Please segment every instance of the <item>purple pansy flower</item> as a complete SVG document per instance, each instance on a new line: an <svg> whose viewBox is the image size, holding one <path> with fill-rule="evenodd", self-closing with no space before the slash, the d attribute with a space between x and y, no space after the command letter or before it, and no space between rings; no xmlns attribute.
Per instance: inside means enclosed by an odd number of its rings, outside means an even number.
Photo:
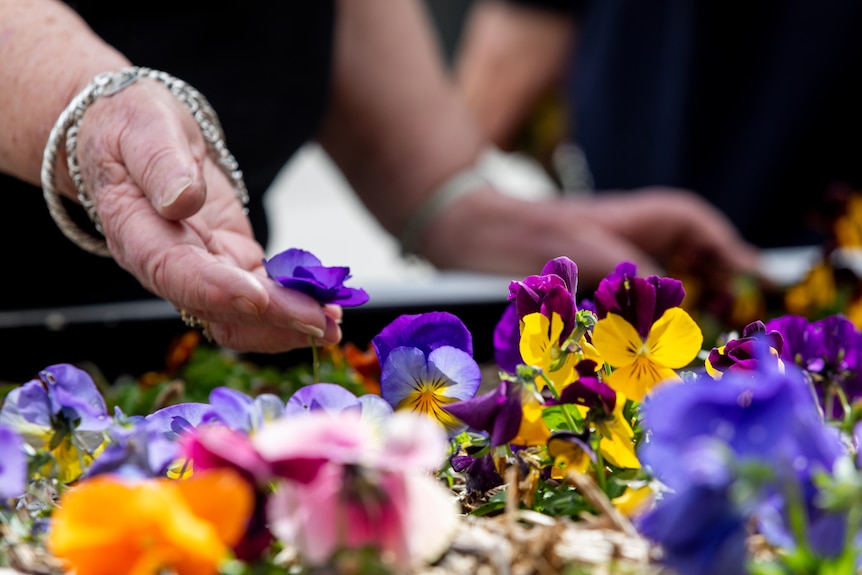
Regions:
<svg viewBox="0 0 862 575"><path fill-rule="evenodd" d="M797 365L803 369L807 369L807 367L803 362L802 358L811 355L807 350L807 341L808 337L807 330L809 322L805 317L789 314L769 320L765 325L765 329L771 331L778 331L782 336L784 343L780 354L783 361L788 363Z"/></svg>
<svg viewBox="0 0 862 575"><path fill-rule="evenodd" d="M575 298L577 287L577 265L567 257L558 257L547 262L540 275L527 276L524 280L511 282L509 288L509 300L515 303L518 320L529 314L539 312L550 318L554 312L559 314L565 325L560 337L561 342L568 338L576 326L576 309Z"/></svg>
<svg viewBox="0 0 862 575"><path fill-rule="evenodd" d="M421 349L408 347L395 348L388 356L381 373L381 396L396 410L405 409L428 416L440 423L450 437L454 437L468 426L442 408L447 405L472 398L481 384L481 371L475 360L462 350L449 346L441 346L426 354Z"/></svg>
<svg viewBox="0 0 862 575"><path fill-rule="evenodd" d="M383 430L394 412L393 407L384 399L380 396L375 394L364 394L358 397L341 385L329 383L315 383L303 387L296 391L288 400L285 407L285 415L291 417L318 412L322 412L334 417L353 414L358 414L361 421L366 422L375 429Z"/></svg>
<svg viewBox="0 0 862 575"><path fill-rule="evenodd" d="M834 393L833 386L840 387L851 403L862 396L862 334L850 320L840 314L826 317L810 323L803 317L792 315L783 316L770 321L766 325L767 329L774 329L783 335L785 342L781 355L785 362L797 365L810 374L823 405L829 403L830 395ZM832 410L826 413L833 417L841 417L841 407L836 401Z"/></svg>
<svg viewBox="0 0 862 575"><path fill-rule="evenodd" d="M843 449L834 429L824 424L814 402L804 375L792 366L786 366L784 373L768 362L760 361L757 378L730 372L718 384L706 375L658 391L642 405L643 425L650 430L651 440L642 446L641 452L644 462L655 467L660 479L674 488L677 475L684 478L677 465L679 448L692 438L704 436L717 438L725 442L737 458L771 462L777 465L804 460L808 465L800 473L809 473L813 466L829 470Z"/></svg>
<svg viewBox="0 0 862 575"><path fill-rule="evenodd" d="M308 412L321 410L330 415L336 416L346 411L361 412L362 407L357 396L341 385L329 383L316 383L299 388L286 402L285 413L289 417Z"/></svg>
<svg viewBox="0 0 862 575"><path fill-rule="evenodd" d="M87 372L69 364L59 364L51 366L40 372L38 379L34 379L11 391L4 402L3 410L0 414L0 421L21 418L26 422L43 426L63 420L69 423L73 429L84 431L102 431L111 425L111 419L107 415L104 399L90 376Z"/></svg>
<svg viewBox="0 0 862 575"><path fill-rule="evenodd" d="M466 425L445 410L441 406L473 398L481 382L481 370L472 356L472 335L458 316L445 312L428 313L400 316L373 338L372 342L381 364L381 396L396 410L405 409L424 414L439 422L452 437L466 429Z"/></svg>
<svg viewBox="0 0 862 575"><path fill-rule="evenodd" d="M723 346L712 349L706 361L706 369L714 379L719 379L725 373L732 371L737 371L753 373L757 366L759 359L757 352L758 345L763 339L774 353L768 356L772 361L776 360L781 354L783 347L783 338L780 332L776 330L771 330L767 332L765 324L761 321L757 320L745 326L741 337L729 341Z"/></svg>
<svg viewBox="0 0 862 575"><path fill-rule="evenodd" d="M45 447L47 437L51 437L58 430L71 430L87 451L92 451L102 443L103 437L102 432L113 424L112 419L108 416L104 399L88 373L70 364L56 364L48 367L39 373L38 377L9 392L0 411L0 423L18 432L28 444L38 449Z"/></svg>
<svg viewBox="0 0 862 575"><path fill-rule="evenodd" d="M105 441L105 432L114 422L107 413L104 400L89 373L69 364L57 364L48 367L40 372L38 377L14 389L8 393L0 410L0 424L14 430L34 449L51 451L58 479L63 483L69 483L79 478L84 471L83 464L85 457L92 456Z"/></svg>
<svg viewBox="0 0 862 575"><path fill-rule="evenodd" d="M611 387L596 377L596 363L591 360L581 360L576 367L579 377L561 392L558 403L571 403L599 410L601 414L606 416L613 414L616 406L617 394Z"/></svg>
<svg viewBox="0 0 862 575"><path fill-rule="evenodd" d="M641 338L646 340L651 327L668 309L680 306L685 295L682 283L676 279L653 276L646 278L636 277L636 266L629 262L622 262L614 271L601 281L594 295L594 301L598 318L603 319L610 312L621 316L636 329Z"/></svg>
<svg viewBox="0 0 862 575"><path fill-rule="evenodd" d="M455 455L450 458L450 462L454 471L465 474L466 486L467 494L472 495L482 496L488 491L505 483L503 479L497 470L491 453L486 453L478 458L470 454Z"/></svg>
<svg viewBox="0 0 862 575"><path fill-rule="evenodd" d="M382 368L392 350L398 347L413 347L428 353L441 346L448 346L457 348L472 356L473 352L472 335L463 322L456 315L446 312L430 312L421 314L405 314L400 316L381 330L379 334L372 338L372 343Z"/></svg>
<svg viewBox="0 0 862 575"><path fill-rule="evenodd" d="M27 459L24 449L24 440L14 431L6 427L0 426L0 507L8 499L17 497L25 492L27 479Z"/></svg>
<svg viewBox="0 0 862 575"><path fill-rule="evenodd" d="M516 303L510 302L506 307L493 332L494 359L497 365L506 372L514 375L517 371L517 365L524 363L520 351L520 320L517 314Z"/></svg>
<svg viewBox="0 0 862 575"><path fill-rule="evenodd" d="M252 397L247 394L232 388L222 386L213 389L208 398L215 415L205 419L216 417L228 427L250 433L260 429L264 423L283 416L285 412L285 404L277 395L265 393Z"/></svg>
<svg viewBox="0 0 862 575"><path fill-rule="evenodd" d="M490 446L493 447L506 444L517 435L522 419L522 385L517 382L503 380L495 390L477 397L443 406L444 410L450 413L468 425L472 429L486 432L490 434Z"/></svg>
<svg viewBox="0 0 862 575"><path fill-rule="evenodd" d="M835 551L835 541L818 534L832 534L843 529L845 517L818 508L813 501L813 477L815 473L831 470L837 459L845 453L838 431L823 422L803 374L791 364L783 372L773 363L760 359L756 378L747 373L728 372L717 385L711 378L702 375L682 383L659 390L642 405L643 424L649 431L649 439L640 449L641 460L666 484L675 490L677 494L663 500L646 522L652 537L673 536L666 521L676 521L673 531L711 536L700 523L701 514L689 514L687 508L699 497L714 496L717 525L739 514L753 516L760 508L773 510L771 525L764 524L764 533L787 533L786 481L796 480L797 492L804 494L808 523L808 541L816 552L829 554ZM712 483L716 473L701 473L705 446L712 445L715 457L727 462L724 466L733 477L740 465L751 461L774 471L774 480L760 483L759 494L747 509L738 509L729 517L721 509L729 485ZM758 354L769 354L762 341L758 347ZM698 553L687 544L679 553ZM650 521L658 523L649 528Z"/></svg>
<svg viewBox="0 0 862 575"><path fill-rule="evenodd" d="M212 406L206 403L190 402L185 402L162 408L146 416L147 423L154 430L170 441L179 441L182 435L201 425L206 419L210 419L214 413Z"/></svg>
<svg viewBox="0 0 862 575"><path fill-rule="evenodd" d="M721 575L746 572L747 554L747 527L750 510L740 508L731 498L732 478L722 443L708 438L699 438L688 444L677 453L680 471L686 476L679 478L680 488L664 494L655 507L636 520L639 533L662 547L662 561L680 575Z"/></svg>
<svg viewBox="0 0 862 575"><path fill-rule="evenodd" d="M178 444L168 438L143 417L137 416L128 419L127 423L118 423L109 430L109 441L106 447L97 455L84 475L85 478L108 473L134 479L148 478L165 476L172 463L180 456ZM117 408L116 421L125 420L125 416Z"/></svg>
<svg viewBox="0 0 862 575"><path fill-rule="evenodd" d="M346 287L343 283L351 277L349 267L324 267L320 260L309 252L298 249L288 249L263 262L269 276L283 286L305 293L322 304L336 304L346 307L358 306L368 302L369 296L363 289Z"/></svg>
<svg viewBox="0 0 862 575"><path fill-rule="evenodd" d="M172 405L156 411L146 417L152 428L161 431L170 441L176 441L186 432L203 424L218 424L247 433L257 431L264 423L283 416L285 409L284 403L274 394L261 394L253 398L245 393L225 386L214 388L209 397L209 403L188 402Z"/></svg>
<svg viewBox="0 0 862 575"><path fill-rule="evenodd" d="M334 417L347 413L358 413L361 420L369 422L377 428L381 428L384 423L394 412L392 407L388 402L378 395L372 394L365 394L358 397L341 385L329 383L315 383L303 387L296 391L288 400L285 407L285 415L291 417L317 411L322 411Z"/></svg>

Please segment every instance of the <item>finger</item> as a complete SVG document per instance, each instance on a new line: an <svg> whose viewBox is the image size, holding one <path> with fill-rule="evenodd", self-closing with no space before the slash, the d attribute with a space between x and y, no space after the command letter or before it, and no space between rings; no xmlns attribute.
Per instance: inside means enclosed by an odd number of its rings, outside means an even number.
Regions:
<svg viewBox="0 0 862 575"><path fill-rule="evenodd" d="M343 321L343 309L341 306L333 304L327 304L323 306L324 314L328 317L332 319L339 324Z"/></svg>
<svg viewBox="0 0 862 575"><path fill-rule="evenodd" d="M93 133L118 134L116 142L103 142L118 164L124 167L132 181L142 190L161 217L176 220L191 216L201 208L206 198L206 184L203 177L203 165L206 155L206 145L195 121L188 110L164 87L152 81L144 79L113 97L100 99L85 117ZM115 180L99 182L102 187L119 182ZM123 127L117 133L116 124L122 117ZM105 123L113 123L114 130L105 130Z"/></svg>
<svg viewBox="0 0 862 575"><path fill-rule="evenodd" d="M231 323L208 322L207 329L212 338L221 346L241 352L264 353L280 353L311 346L313 344L319 346L335 345L341 341L342 332L338 324L330 318L326 318L326 323L322 336L315 336L296 329L275 327L267 325L261 326L253 326L245 324Z"/></svg>
<svg viewBox="0 0 862 575"><path fill-rule="evenodd" d="M259 326L268 324L309 334L326 336L327 320L319 303L304 294L286 289L266 277L261 260L262 248L250 237L233 233L230 251L224 250L199 215L179 223L166 220L157 214L147 200L134 192L128 184L108 195L110 201L103 202L99 207L109 245L118 263L137 277L146 288L171 302L179 309L195 310L204 319L216 322L238 323ZM253 262L257 273L243 268ZM241 214L240 206L232 201L231 207Z"/></svg>

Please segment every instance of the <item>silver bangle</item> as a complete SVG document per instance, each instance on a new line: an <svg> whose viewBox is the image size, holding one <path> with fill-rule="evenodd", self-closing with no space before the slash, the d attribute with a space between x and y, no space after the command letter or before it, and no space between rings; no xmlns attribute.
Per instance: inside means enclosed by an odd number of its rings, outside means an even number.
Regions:
<svg viewBox="0 0 862 575"><path fill-rule="evenodd" d="M453 175L432 191L410 218L402 229L399 238L403 255L419 255L422 236L430 224L449 206L457 200L468 193L490 185L490 179L484 175L478 164L472 166Z"/></svg>
<svg viewBox="0 0 862 575"><path fill-rule="evenodd" d="M41 178L44 197L51 215L58 227L67 238L86 251L100 256L112 257L105 240L91 235L78 227L68 214L57 191L55 169L60 144L65 139L68 171L76 189L78 199L99 232L103 231L93 201L86 192L77 157L77 143L78 133L84 114L90 105L100 97L109 97L121 91L141 78L150 78L167 87L173 95L187 106L200 128L210 155L231 182L237 197L244 207L248 204L249 194L236 160L226 147L222 128L216 113L203 95L186 83L164 72L142 67L127 67L118 71L99 74L79 93L71 101L58 118L50 133L43 155Z"/></svg>

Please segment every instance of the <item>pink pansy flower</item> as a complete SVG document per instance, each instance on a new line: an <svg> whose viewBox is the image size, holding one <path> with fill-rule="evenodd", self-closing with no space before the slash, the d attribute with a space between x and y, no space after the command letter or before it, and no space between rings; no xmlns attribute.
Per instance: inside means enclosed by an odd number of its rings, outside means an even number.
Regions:
<svg viewBox="0 0 862 575"><path fill-rule="evenodd" d="M446 438L440 427L427 418L408 412L397 413L383 421L381 428L349 411L334 419L322 412L310 412L306 416L273 421L251 439L259 453L276 468L286 468L322 457L328 458L311 482L282 481L266 507L270 528L276 538L297 548L309 565L325 565L339 550L376 547L381 558L397 570L404 571L440 556L448 547L458 521L457 505L450 492L437 482L432 473L444 462L447 452Z"/></svg>

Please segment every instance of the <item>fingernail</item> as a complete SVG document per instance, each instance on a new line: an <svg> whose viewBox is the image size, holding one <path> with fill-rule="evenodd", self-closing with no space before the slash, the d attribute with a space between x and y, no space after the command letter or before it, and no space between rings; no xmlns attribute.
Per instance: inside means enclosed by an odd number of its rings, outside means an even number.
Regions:
<svg viewBox="0 0 862 575"><path fill-rule="evenodd" d="M173 181L166 187L167 191L161 202L161 207L168 207L175 203L184 192L190 187L194 180L189 176L183 176Z"/></svg>
<svg viewBox="0 0 862 575"><path fill-rule="evenodd" d="M320 338L324 337L325 333L323 330L315 326L310 325L297 321L293 321L293 328L300 332L313 337Z"/></svg>

